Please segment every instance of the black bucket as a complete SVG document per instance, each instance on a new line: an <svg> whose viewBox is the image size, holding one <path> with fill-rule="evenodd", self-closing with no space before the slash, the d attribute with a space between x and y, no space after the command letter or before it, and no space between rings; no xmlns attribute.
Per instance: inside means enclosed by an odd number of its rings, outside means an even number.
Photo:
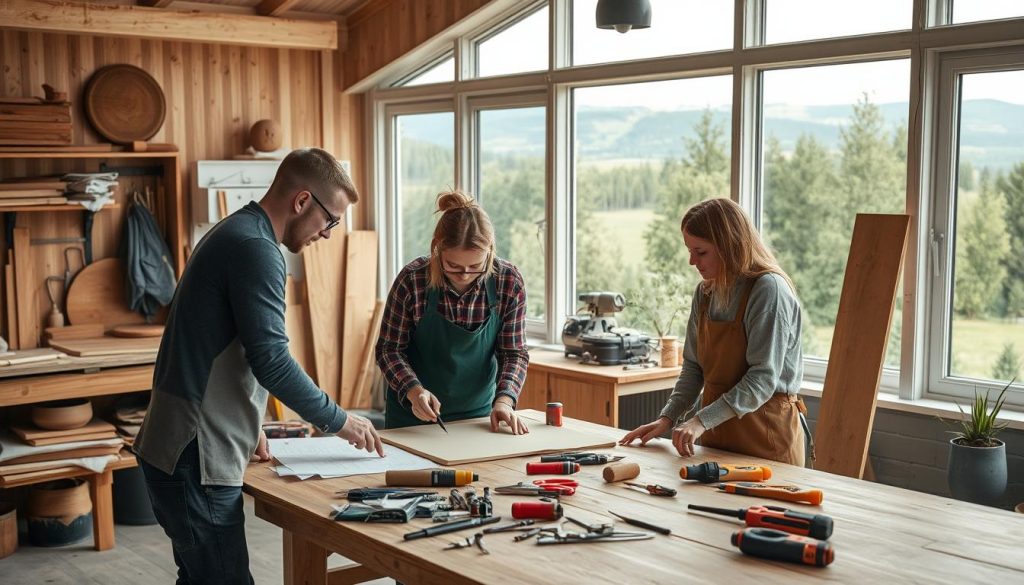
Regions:
<svg viewBox="0 0 1024 585"><path fill-rule="evenodd" d="M158 523L153 511L151 501L147 489L144 475L140 467L132 467L114 471L112 492L114 517L115 523L125 525L153 525Z"/></svg>

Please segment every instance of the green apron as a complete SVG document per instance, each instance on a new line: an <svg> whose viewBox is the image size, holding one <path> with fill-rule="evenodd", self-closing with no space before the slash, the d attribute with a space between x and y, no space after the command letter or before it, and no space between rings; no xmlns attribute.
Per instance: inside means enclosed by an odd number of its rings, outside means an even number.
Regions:
<svg viewBox="0 0 1024 585"><path fill-rule="evenodd" d="M423 315L416 327L406 351L410 365L423 387L433 393L441 403L441 419L447 422L490 415L495 396L498 368L495 350L501 324L497 309L496 282L494 276L487 278L486 289L489 314L486 320L473 332L445 319L438 309L439 289L428 287L426 304ZM426 424L415 416L409 407L399 403L396 392L389 390L386 395L385 428L395 428Z"/></svg>

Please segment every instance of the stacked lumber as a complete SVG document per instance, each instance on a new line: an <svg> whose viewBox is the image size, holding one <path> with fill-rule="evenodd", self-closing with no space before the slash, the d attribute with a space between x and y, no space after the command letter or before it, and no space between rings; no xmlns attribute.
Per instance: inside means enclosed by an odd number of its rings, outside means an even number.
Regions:
<svg viewBox="0 0 1024 585"><path fill-rule="evenodd" d="M50 177L36 177L32 178L24 178L0 182L0 207L7 207L31 205L58 205L67 203L65 195L66 183L56 178Z"/></svg>
<svg viewBox="0 0 1024 585"><path fill-rule="evenodd" d="M60 146L72 144L71 103L66 101L45 101L39 98L6 98L0 98L0 145L27 145L36 146L55 145Z"/></svg>

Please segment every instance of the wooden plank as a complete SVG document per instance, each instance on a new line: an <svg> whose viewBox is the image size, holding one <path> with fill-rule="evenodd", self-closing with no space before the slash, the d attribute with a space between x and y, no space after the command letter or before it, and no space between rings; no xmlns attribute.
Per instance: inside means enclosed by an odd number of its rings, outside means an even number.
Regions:
<svg viewBox="0 0 1024 585"><path fill-rule="evenodd" d="M285 531L282 538L283 550L283 566L285 578L284 585L327 585L327 562L328 552L321 546L308 538Z"/></svg>
<svg viewBox="0 0 1024 585"><path fill-rule="evenodd" d="M374 312L359 364L359 370L354 387L354 396L351 404L351 408L365 409L371 407L372 391L374 377L373 373L376 368L375 349L380 330L385 302L378 299Z"/></svg>
<svg viewBox="0 0 1024 585"><path fill-rule="evenodd" d="M354 231L348 234L346 267L344 293L343 341L341 345L341 383L339 394L343 406L348 409L354 404L356 396L356 382L367 338L371 335L370 331L376 305L377 263L377 236L375 231Z"/></svg>
<svg viewBox="0 0 1024 585"><path fill-rule="evenodd" d="M0 20L8 28L65 33L94 34L101 30L104 35L225 44L308 49L337 49L337 25L333 22L285 19L274 17L198 12L181 12L135 6L81 3L59 0L8 0L0 4Z"/></svg>
<svg viewBox="0 0 1024 585"><path fill-rule="evenodd" d="M8 352L4 355L0 356L0 367L7 367L16 365L31 364L55 360L65 355L50 348L36 348L38 349L22 350Z"/></svg>
<svg viewBox="0 0 1024 585"><path fill-rule="evenodd" d="M60 341L50 340L50 347L62 351L72 356L90 357L101 356L111 356L129 354L140 354L157 353L162 337L128 338L102 337L94 339L81 339Z"/></svg>
<svg viewBox="0 0 1024 585"><path fill-rule="evenodd" d="M361 565L348 565L346 566L333 568L328 570L327 581L329 585L354 585L376 580L382 578L382 574Z"/></svg>
<svg viewBox="0 0 1024 585"><path fill-rule="evenodd" d="M910 217L903 215L857 214L824 385L815 437L816 458L815 467L821 470L861 479L867 455L879 384L905 249Z"/></svg>
<svg viewBox="0 0 1024 585"><path fill-rule="evenodd" d="M590 363L582 365L578 357L565 357L563 352L536 348L530 350L530 371L545 372L595 383L631 383L649 380L669 380L678 378L682 366L667 368L658 367L636 370L624 370L622 366L603 366Z"/></svg>
<svg viewBox="0 0 1024 585"><path fill-rule="evenodd" d="M69 325L62 327L52 327L44 329L44 338L48 340L60 342L61 341L88 339L102 337L104 334L104 325L101 323L91 323L93 324L73 325Z"/></svg>
<svg viewBox="0 0 1024 585"><path fill-rule="evenodd" d="M7 312L7 340L10 348L17 349L21 347L18 335L17 308L13 260L13 251L9 250L8 255L9 260L5 267L5 300Z"/></svg>
<svg viewBox="0 0 1024 585"><path fill-rule="evenodd" d="M306 284L309 313L317 317L311 320L311 335L317 384L337 403L339 399L340 375L339 350L342 346L343 316L343 297L346 255L346 234L339 233L328 239L319 241L305 250L302 255Z"/></svg>
<svg viewBox="0 0 1024 585"><path fill-rule="evenodd" d="M435 424L428 424L380 431L382 441L446 466L544 453L592 449L614 446L615 442L593 433L534 423L530 423L530 433L523 435L513 435L508 427L502 425L498 433L491 432L489 417L446 422L447 434Z"/></svg>
<svg viewBox="0 0 1024 585"><path fill-rule="evenodd" d="M57 437L37 439L29 439L24 442L31 446L44 446L68 443L80 441L100 440L117 438L117 433L113 431L108 432L101 432L77 435L66 437Z"/></svg>
<svg viewBox="0 0 1024 585"><path fill-rule="evenodd" d="M35 440L53 438L59 438L72 437L83 434L91 434L99 432L114 432L115 428L111 423L95 418L84 426L76 429L56 430L49 430L23 426L12 425L10 429L14 434L24 440Z"/></svg>
<svg viewBox="0 0 1024 585"><path fill-rule="evenodd" d="M286 330L289 341L289 349L292 356L307 374L316 382L316 371L311 349L309 318L303 303L295 305L286 305L285 319L286 323ZM302 419L295 412L282 403L282 420Z"/></svg>
<svg viewBox="0 0 1024 585"><path fill-rule="evenodd" d="M124 367L88 373L41 375L11 378L0 380L0 404L7 406L70 398L110 395L148 390L152 388L153 374L153 365Z"/></svg>
<svg viewBox="0 0 1024 585"><path fill-rule="evenodd" d="M37 348L39 342L40 321L36 308L37 303L35 294L37 289L34 266L30 244L31 234L29 229L22 227L16 227L13 231L14 235L13 244L15 259L15 279L18 319L18 336L21 349Z"/></svg>

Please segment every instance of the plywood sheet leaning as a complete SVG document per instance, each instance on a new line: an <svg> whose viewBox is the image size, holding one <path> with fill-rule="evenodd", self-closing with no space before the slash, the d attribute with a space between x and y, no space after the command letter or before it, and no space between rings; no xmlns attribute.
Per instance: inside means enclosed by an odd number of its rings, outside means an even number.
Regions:
<svg viewBox="0 0 1024 585"><path fill-rule="evenodd" d="M31 241L29 228L17 228L13 229L13 243L15 259L15 279L17 303L19 348L24 349L38 348L40 325L36 310L37 304L35 294L35 274L30 245Z"/></svg>
<svg viewBox="0 0 1024 585"><path fill-rule="evenodd" d="M304 281L297 281L289 277L286 289L286 310L285 314L286 332L289 339L289 349L292 356L300 366L316 382L316 372L312 355L312 344L310 340L310 329L309 316L306 310L305 292ZM280 403L281 412L279 420L291 420L302 419L299 415L282 403Z"/></svg>
<svg viewBox="0 0 1024 585"><path fill-rule="evenodd" d="M8 250L8 261L5 267L5 298L7 318L7 326L8 344L11 349L20 349L20 344L18 334L17 311L17 305L15 287L14 264L14 259L13 250Z"/></svg>
<svg viewBox="0 0 1024 585"><path fill-rule="evenodd" d="M491 432L489 416L453 422L446 421L447 434L435 423L381 431L380 436L384 442L429 459L445 466L546 453L614 447L616 442L605 435L561 427L549 426L535 420L531 416L528 421L530 432L524 435L513 435L508 427L502 424L498 433Z"/></svg>
<svg viewBox="0 0 1024 585"><path fill-rule="evenodd" d="M348 234L346 273L344 292L344 333L341 348L341 383L339 394L343 407L352 409L356 400L356 383L359 373L367 337L371 336L370 330L372 325L377 299L376 293L377 275L377 236L375 231L354 231Z"/></svg>
<svg viewBox="0 0 1024 585"><path fill-rule="evenodd" d="M365 342L363 353L360 357L359 369L354 388L354 396L351 407L362 409L371 407L371 394L377 371L375 359L375 348L378 338L385 304L384 300L378 300Z"/></svg>
<svg viewBox="0 0 1024 585"><path fill-rule="evenodd" d="M346 255L346 238L344 233L335 233L331 238L319 240L305 250L302 255L304 272L306 277L307 305L310 316L310 328L317 384L337 403L339 399L341 342L343 327L343 296Z"/></svg>
<svg viewBox="0 0 1024 585"><path fill-rule="evenodd" d="M864 471L880 379L906 244L910 217L906 215L857 214L843 285L815 433L816 469L860 479Z"/></svg>

